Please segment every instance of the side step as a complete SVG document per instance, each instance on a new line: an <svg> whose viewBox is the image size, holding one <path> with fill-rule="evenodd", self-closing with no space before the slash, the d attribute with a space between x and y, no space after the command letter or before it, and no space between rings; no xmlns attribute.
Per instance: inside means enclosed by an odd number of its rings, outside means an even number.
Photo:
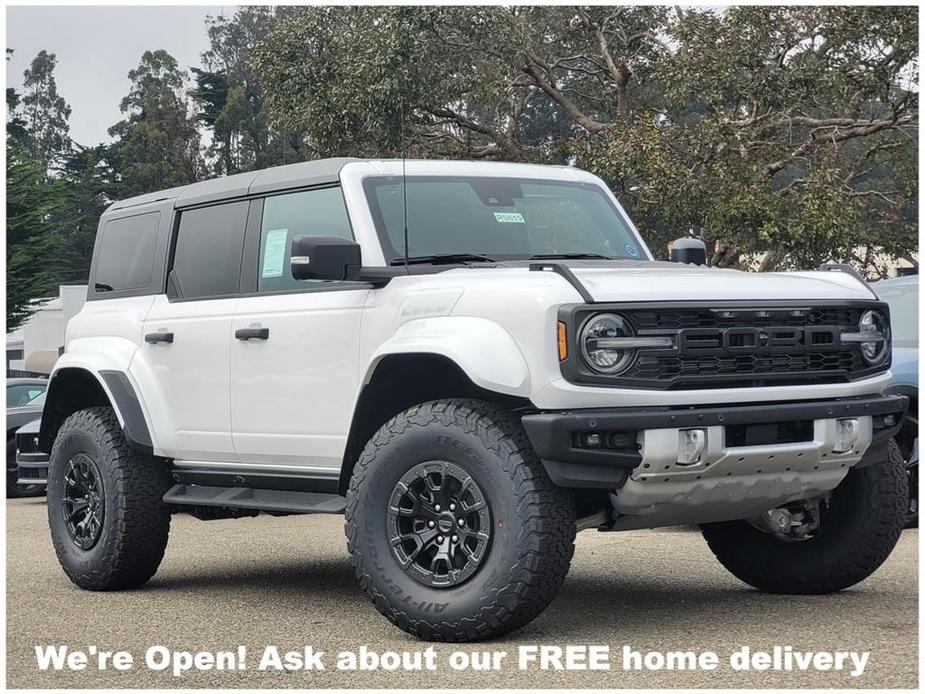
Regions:
<svg viewBox="0 0 925 694"><path fill-rule="evenodd" d="M337 494L299 491L194 485L176 484L162 497L165 503L174 505L200 507L204 506L254 510L272 513L315 513L344 514L346 503L344 497Z"/></svg>

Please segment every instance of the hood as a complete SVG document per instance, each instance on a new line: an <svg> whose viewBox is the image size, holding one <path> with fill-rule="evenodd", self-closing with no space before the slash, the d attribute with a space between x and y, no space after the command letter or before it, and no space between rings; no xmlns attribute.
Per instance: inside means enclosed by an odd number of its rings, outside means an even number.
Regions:
<svg viewBox="0 0 925 694"><path fill-rule="evenodd" d="M731 301L747 300L756 301L793 300L873 300L877 298L867 286L844 272L805 272L771 273L744 272L730 269L702 268L671 263L652 262L623 264L618 267L590 266L569 263L569 267L585 286L595 301Z"/></svg>

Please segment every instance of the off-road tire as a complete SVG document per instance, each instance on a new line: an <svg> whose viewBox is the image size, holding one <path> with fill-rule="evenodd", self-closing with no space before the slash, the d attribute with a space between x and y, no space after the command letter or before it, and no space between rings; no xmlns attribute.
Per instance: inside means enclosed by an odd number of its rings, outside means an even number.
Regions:
<svg viewBox="0 0 925 694"><path fill-rule="evenodd" d="M154 575L163 557L169 533L170 512L161 499L171 484L166 463L152 456L142 454L130 446L112 409L105 407L95 407L74 412L63 423L55 439L50 458L48 482L48 515L54 547L62 568L73 583L86 590L115 590L141 587ZM65 488L64 475L69 459L81 453L90 457L98 468L103 490L104 512L101 531L95 545L85 551L73 541L65 526L63 497Z"/></svg>
<svg viewBox="0 0 925 694"><path fill-rule="evenodd" d="M10 440L7 444L7 479L6 498L24 498L42 496L45 492L45 486L40 484L35 484L23 485L17 484L18 474L18 469L15 462L16 454L15 440Z"/></svg>
<svg viewBox="0 0 925 694"><path fill-rule="evenodd" d="M355 465L347 494L345 532L358 582L380 612L403 631L425 640L459 642L495 638L526 625L547 607L559 590L567 574L574 549L576 527L574 501L570 491L554 486L532 449L518 418L496 404L474 400L439 400L416 405L389 420L368 442ZM392 552L386 532L387 505L398 479L417 464L435 460L447 461L465 470L484 492L491 515L492 541L477 572L457 586L436 588L419 583L405 572Z"/></svg>
<svg viewBox="0 0 925 694"><path fill-rule="evenodd" d="M804 540L789 542L757 529L745 521L703 524L702 531L711 550L724 567L743 582L766 592L795 595L832 593L849 587L867 578L886 560L899 538L906 518L908 494L908 480L902 457L894 441L890 441L887 460L851 470L832 494L832 507L814 536Z"/></svg>

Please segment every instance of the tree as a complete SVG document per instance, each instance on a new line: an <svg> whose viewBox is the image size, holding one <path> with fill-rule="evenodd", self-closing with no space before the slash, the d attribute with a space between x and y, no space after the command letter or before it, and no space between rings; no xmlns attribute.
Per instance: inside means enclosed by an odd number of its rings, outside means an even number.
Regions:
<svg viewBox="0 0 925 694"><path fill-rule="evenodd" d="M721 11L622 6L566 7L281 7L266 38L254 51L253 64L266 93L271 122L305 132L311 156L342 154L393 156L403 150L398 104L406 104L406 148L411 154L576 164L600 174L620 194L660 254L668 240L692 227L703 229L717 264L775 269L812 267L825 260L847 260L871 274L882 274L878 253L915 260L916 234L917 11L909 7L734 7Z"/></svg>
<svg viewBox="0 0 925 694"><path fill-rule="evenodd" d="M21 96L14 87L6 87L6 94L7 115L6 120L6 133L8 142L21 146L25 146L26 136L26 125L19 110L21 103ZM6 60L9 61L13 53L12 49L6 48Z"/></svg>
<svg viewBox="0 0 925 694"><path fill-rule="evenodd" d="M196 119L213 130L213 142L209 152L216 175L229 174L303 160L301 133L283 131L268 124L264 90L251 64L252 55L256 46L265 41L273 21L273 11L268 7L249 6L239 8L232 17L209 17L207 21L210 49L202 55L203 69L192 68L196 85L190 93L199 108Z"/></svg>
<svg viewBox="0 0 925 694"><path fill-rule="evenodd" d="M55 266L63 281L82 282L87 280L99 220L106 207L115 199L116 189L112 170L107 159L108 146L101 144L93 147L75 146L72 152L63 161L58 179L60 184L61 206L55 217L60 248L58 261Z"/></svg>
<svg viewBox="0 0 925 694"><path fill-rule="evenodd" d="M188 112L188 106L184 93L186 78L173 57L163 50L144 52L138 67L127 73L132 84L120 107L126 118L108 130L110 135L116 139L107 155L117 176L115 193L122 198L190 183L196 180L202 168L199 146L199 134Z"/></svg>
<svg viewBox="0 0 925 694"><path fill-rule="evenodd" d="M24 322L35 308L35 299L52 295L57 283L57 278L51 269L56 267L59 239L56 233L55 217L60 213L62 204L61 184L48 178L44 164L25 148L9 144L6 151L7 159L6 183L7 205L6 229L7 245L7 330L14 330Z"/></svg>
<svg viewBox="0 0 925 694"><path fill-rule="evenodd" d="M34 155L47 169L55 164L70 148L69 126L68 121L72 109L58 93L54 72L57 62L56 54L41 50L24 73L24 94L21 99L24 110L24 125L27 143Z"/></svg>

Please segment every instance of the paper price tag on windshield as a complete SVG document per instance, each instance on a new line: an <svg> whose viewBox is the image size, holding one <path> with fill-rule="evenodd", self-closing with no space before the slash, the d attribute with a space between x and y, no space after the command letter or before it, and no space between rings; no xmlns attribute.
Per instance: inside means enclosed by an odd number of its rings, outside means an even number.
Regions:
<svg viewBox="0 0 925 694"><path fill-rule="evenodd" d="M525 223L523 216L519 213L509 213L495 212L494 216L497 222L502 223Z"/></svg>
<svg viewBox="0 0 925 694"><path fill-rule="evenodd" d="M267 232L264 248L262 278L267 278L282 277L283 273L283 266L285 257L286 243L288 236L288 229L273 229Z"/></svg>

